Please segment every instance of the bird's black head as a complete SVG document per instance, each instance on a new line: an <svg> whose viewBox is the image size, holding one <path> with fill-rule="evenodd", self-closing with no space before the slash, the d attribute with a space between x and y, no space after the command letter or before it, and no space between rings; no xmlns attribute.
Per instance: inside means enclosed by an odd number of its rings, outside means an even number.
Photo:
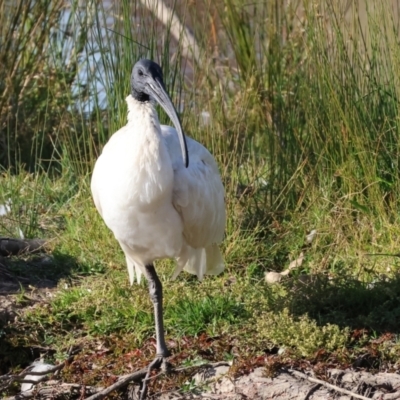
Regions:
<svg viewBox="0 0 400 400"><path fill-rule="evenodd" d="M187 167L189 162L186 140L177 114L173 104L164 86L162 70L160 66L151 60L141 59L133 67L131 78L131 85L132 97L141 102L148 102L152 96L166 112L174 124L178 135L181 147L184 165Z"/></svg>
<svg viewBox="0 0 400 400"><path fill-rule="evenodd" d="M165 90L163 79L163 75L161 67L156 63L150 60L146 59L140 59L134 66L132 71L131 80L131 86L132 96L137 100L142 102L149 101L151 95L153 95L153 91L151 90L151 86L156 82Z"/></svg>

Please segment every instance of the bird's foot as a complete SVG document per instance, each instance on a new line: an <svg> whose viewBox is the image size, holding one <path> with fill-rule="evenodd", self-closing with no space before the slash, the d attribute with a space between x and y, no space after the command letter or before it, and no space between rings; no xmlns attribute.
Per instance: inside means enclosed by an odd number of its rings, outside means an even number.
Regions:
<svg viewBox="0 0 400 400"><path fill-rule="evenodd" d="M156 358L149 364L147 372L142 382L142 386L140 392L140 400L144 400L146 399L148 387L147 386L149 379L150 381L151 372L152 370L161 368L162 373L163 372L168 372L171 366L170 364L164 356L156 356Z"/></svg>

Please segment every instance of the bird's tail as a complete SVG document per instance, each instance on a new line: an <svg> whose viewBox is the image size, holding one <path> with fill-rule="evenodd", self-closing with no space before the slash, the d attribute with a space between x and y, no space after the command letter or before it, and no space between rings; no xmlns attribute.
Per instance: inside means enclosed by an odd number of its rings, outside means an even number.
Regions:
<svg viewBox="0 0 400 400"><path fill-rule="evenodd" d="M133 285L136 276L136 280L138 284L140 284L141 278L143 273L140 267L140 266L135 263L127 256L126 258L127 266L129 277L130 284Z"/></svg>
<svg viewBox="0 0 400 400"><path fill-rule="evenodd" d="M202 281L204 274L216 275L220 274L224 269L224 261L218 245L213 244L205 248L193 249L195 248L188 248L188 256L186 260L178 259L178 264L174 272L172 279L175 279L182 270L183 269L189 273L197 275L198 279Z"/></svg>

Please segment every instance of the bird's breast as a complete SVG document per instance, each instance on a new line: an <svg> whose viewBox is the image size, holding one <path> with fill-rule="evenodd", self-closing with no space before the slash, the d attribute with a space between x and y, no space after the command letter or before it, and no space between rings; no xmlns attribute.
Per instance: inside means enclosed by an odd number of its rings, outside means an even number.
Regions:
<svg viewBox="0 0 400 400"><path fill-rule="evenodd" d="M92 178L92 191L96 205L106 224L112 231L132 260L143 265L159 258L170 257L175 257L181 252L183 236L183 224L180 216L173 205L174 173L173 164L154 109L150 105L133 103L130 108L130 112L127 125L114 134L104 148L102 153L96 163Z"/></svg>

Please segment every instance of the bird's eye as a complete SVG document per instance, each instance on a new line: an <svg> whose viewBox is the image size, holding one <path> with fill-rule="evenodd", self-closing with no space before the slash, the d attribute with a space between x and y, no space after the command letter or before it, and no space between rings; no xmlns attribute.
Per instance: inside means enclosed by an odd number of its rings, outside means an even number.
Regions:
<svg viewBox="0 0 400 400"><path fill-rule="evenodd" d="M138 71L138 75L141 76L143 76L143 71L139 69Z"/></svg>

